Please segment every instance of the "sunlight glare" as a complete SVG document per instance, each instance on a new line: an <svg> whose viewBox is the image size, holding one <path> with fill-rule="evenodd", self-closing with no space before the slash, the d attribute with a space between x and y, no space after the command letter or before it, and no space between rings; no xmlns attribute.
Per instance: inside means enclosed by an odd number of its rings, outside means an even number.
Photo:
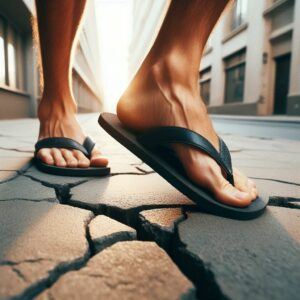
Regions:
<svg viewBox="0 0 300 300"><path fill-rule="evenodd" d="M127 84L128 80L128 62L129 48L132 32L132 11L133 0L96 0L96 13L99 38L99 48L101 52L101 77L103 80L104 110L114 112L116 104Z"/></svg>

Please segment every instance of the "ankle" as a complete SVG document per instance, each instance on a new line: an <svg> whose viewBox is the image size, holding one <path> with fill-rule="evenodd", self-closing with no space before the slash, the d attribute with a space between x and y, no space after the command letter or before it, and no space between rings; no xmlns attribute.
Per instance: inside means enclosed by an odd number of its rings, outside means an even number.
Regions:
<svg viewBox="0 0 300 300"><path fill-rule="evenodd" d="M43 95L38 107L38 117L40 121L43 121L51 118L55 118L59 119L64 118L68 116L74 116L77 112L77 105L73 98L74 97L66 97L62 99L59 97L53 98L55 97L49 97L45 95Z"/></svg>
<svg viewBox="0 0 300 300"><path fill-rule="evenodd" d="M197 112L203 114L207 114L206 107L201 99L198 81L198 73L193 72L189 67L174 63L174 57L170 56L171 57L165 57L156 62L150 69L150 75L155 83L155 84L160 90L171 109L176 111L178 109L185 111L194 110L197 106Z"/></svg>

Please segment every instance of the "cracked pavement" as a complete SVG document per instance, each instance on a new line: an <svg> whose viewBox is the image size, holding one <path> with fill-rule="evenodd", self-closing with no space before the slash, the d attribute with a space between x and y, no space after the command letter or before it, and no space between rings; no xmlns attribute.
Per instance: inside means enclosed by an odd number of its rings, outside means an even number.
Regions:
<svg viewBox="0 0 300 300"><path fill-rule="evenodd" d="M32 164L33 147L38 130L38 122L32 119L0 121L0 299L185 299L296 299L300 292L300 172L299 141L254 138L227 134L222 136L231 150L234 164L257 182L262 197L270 202L267 212L260 219L249 221L235 221L209 215L199 211L192 201L177 191L151 169L110 137L97 125L97 114L79 116L85 131L91 135L110 159L111 175L105 178L80 178L55 176L41 173Z"/></svg>

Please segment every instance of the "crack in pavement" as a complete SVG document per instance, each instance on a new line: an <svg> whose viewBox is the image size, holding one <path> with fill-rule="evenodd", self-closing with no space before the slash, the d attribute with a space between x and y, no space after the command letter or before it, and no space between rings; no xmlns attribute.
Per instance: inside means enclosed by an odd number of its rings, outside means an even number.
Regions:
<svg viewBox="0 0 300 300"><path fill-rule="evenodd" d="M300 184L293 182L276 179L268 178L254 177L250 177L250 176L248 177L252 179L263 180L276 182L288 184L299 186L300 186Z"/></svg>
<svg viewBox="0 0 300 300"><path fill-rule="evenodd" d="M142 205L138 207L130 209L123 209L115 206L104 204L89 204L71 199L71 190L72 188L88 181L89 180L80 180L76 183L60 184L54 184L21 172L22 175L47 187L54 188L58 199L60 203L75 207L83 208L94 212L94 214L103 214L128 225L133 227L137 230L138 240L149 240L157 242L168 254L183 273L188 278L192 281L197 289L197 293L199 297L211 298L226 299L214 278L214 274L206 264L198 257L187 250L186 246L180 239L178 232L178 228L179 224L188 218L183 205ZM88 225L92 219L86 225L86 238L89 245L89 253L82 259L78 263L77 261L64 265L58 265L51 271L46 279L32 285L21 296L36 295L41 293L56 282L62 276L68 272L80 269L85 266L91 257L98 253L95 248L90 234ZM149 210L157 208L173 208L175 207L181 207L184 214L183 218L174 223L174 228L173 232L166 234L162 228L149 223L149 235L147 235L141 230L142 222L139 222L139 213L145 210ZM284 200L280 199L280 205L286 207L291 207L291 198L285 198ZM132 173L117 173L110 176L125 175L132 175ZM275 200L273 196L274 201L273 205L279 205ZM258 178L257 179L271 180L273 179ZM138 173L133 175L148 175ZM292 201L296 202L300 199L293 199ZM110 244L103 248L111 247ZM168 243L163 243L168 239ZM22 276L22 274L17 275Z"/></svg>
<svg viewBox="0 0 300 300"><path fill-rule="evenodd" d="M64 262L57 265L50 271L48 273L47 277L40 280L34 283L24 290L23 289L22 293L14 297L11 298L14 299L31 299L35 297L45 290L46 289L54 284L61 276L70 271L77 270L84 266L89 257L89 253L86 253L84 256L67 263Z"/></svg>
<svg viewBox="0 0 300 300"><path fill-rule="evenodd" d="M172 246L171 250L169 254L183 273L192 281L196 288L197 296L200 299L222 299L226 300L227 298L222 292L215 279L214 273L207 264L197 256L191 252L187 249L187 245L181 241L179 234L179 224L187 220L188 219L188 215L184 209L182 210L184 218L175 223L174 224L174 233L172 242Z"/></svg>
<svg viewBox="0 0 300 300"><path fill-rule="evenodd" d="M22 175L31 167L32 163L30 162L28 162L28 163L24 165L21 169L17 170L0 170L1 171L13 171L17 173L15 175L8 178L2 181L0 181L0 185L11 181L17 178Z"/></svg>
<svg viewBox="0 0 300 300"><path fill-rule="evenodd" d="M136 169L142 172L146 175L155 173L155 171L146 171L138 166L135 166Z"/></svg>
<svg viewBox="0 0 300 300"><path fill-rule="evenodd" d="M149 238L150 236L146 236L145 231L143 232L141 229L141 225L138 221L139 217L139 212L147 210L151 210L159 207L160 209L169 208L181 208L184 213L185 205L158 205L145 205L134 209L126 210L120 208L107 205L101 205L102 210L96 209L96 213L105 215L113 219L123 223L134 228L137 232L137 240L143 241L148 240L156 242L160 246L166 251L169 256L186 277L190 279L194 283L197 290L202 290L198 294L204 295L203 291L206 287L206 285L200 287L200 283L203 284L204 271L199 278L194 278L190 271L190 267L185 268L185 263L186 257L182 258L180 257L181 261L179 263L179 259L174 259L178 256L178 253L181 253L185 247L182 247L183 243L176 236L177 229L179 224L188 218L185 213L182 218L180 218L174 222L174 232L171 233L172 238L169 240L173 243L166 247L161 241L170 236L170 232L159 239L158 240L159 230L161 235L162 232L157 225L157 232L156 237ZM194 256L190 264L194 266L191 267L192 273L198 274L199 270L198 267L199 263L195 263ZM91 210L91 206L92 205L76 206L77 207L88 209ZM193 257L193 254L185 251L184 256L188 255ZM74 206L74 201L66 203L67 205ZM205 282L211 284L215 282L210 279ZM105 248L110 247L112 244L108 244ZM124 219L124 213L128 216ZM89 230L88 232L89 239L90 239ZM95 209L91 211L95 213ZM128 215L129 210L130 214ZM173 241L176 240L176 243ZM207 274L204 275L207 277ZM93 249L93 245L91 248Z"/></svg>
<svg viewBox="0 0 300 300"><path fill-rule="evenodd" d="M273 197L269 197L269 203L268 205L272 206L276 206L288 208L295 209L300 209L300 198L283 197L277 196L271 196Z"/></svg>
<svg viewBox="0 0 300 300"><path fill-rule="evenodd" d="M37 263L47 261L53 261L52 259L48 258L40 258L36 259L30 259L19 261L9 261L11 260L2 261L0 262L0 266L14 266L19 265L23 263Z"/></svg>
<svg viewBox="0 0 300 300"><path fill-rule="evenodd" d="M109 175L107 176L110 177L116 176L119 175L117 176L130 175L141 175L143 176L148 175L156 172L152 171L154 172L148 172L140 170L138 170L144 173L132 172L125 172L127 173L122 172L112 173Z"/></svg>
<svg viewBox="0 0 300 300"><path fill-rule="evenodd" d="M72 187L78 186L79 185L88 181L89 180L78 180L80 181L74 183L60 184L56 184L41 180L33 176L29 175L25 173L23 176L28 178L36 182L38 182L46 187L53 188L55 191L56 196L58 201L62 204L66 204L68 199L71 198L71 194L70 192Z"/></svg>
<svg viewBox="0 0 300 300"><path fill-rule="evenodd" d="M20 153L28 153L32 154L35 152L32 150L33 151L29 150L21 150L17 148L8 148L0 146L0 149L3 150L10 151L14 151Z"/></svg>
<svg viewBox="0 0 300 300"><path fill-rule="evenodd" d="M86 235L86 239L89 245L88 249L88 253L83 257L70 263L58 265L54 269L50 271L47 278L33 284L20 295L19 295L14 299L22 299L27 297L31 298L37 296L52 286L56 282L58 281L60 277L69 272L72 271L78 270L86 266L88 262L93 256L107 248L111 246L115 243L119 241L120 235L115 234L115 242L106 244L102 249L96 249L92 240L90 232L89 225L94 218L99 214L103 214L108 216L113 219L135 228L138 232L139 228L138 223L138 215L140 211L157 208L159 206L153 205L144 205L139 207L135 209L131 209L129 215L127 210L116 207L112 207L108 205L102 205L100 211L98 207L92 218L85 223ZM64 199L63 204L68 205L72 207L78 207L87 209L91 211L95 212L95 209L92 209L91 205L75 205L75 202ZM167 208L182 207L182 205L160 205L159 208ZM68 195L71 195L70 192L71 189L68 189ZM144 240L140 234L140 240ZM124 220L124 213L127 216ZM31 178L34 180L38 181L42 183L41 181ZM179 265L175 262L175 263L181 269Z"/></svg>
<svg viewBox="0 0 300 300"><path fill-rule="evenodd" d="M187 205L177 204L171 205L173 204L158 204L160 205L155 204L151 205L151 204L140 205L140 206L127 209L123 209L119 207L113 205L101 203L94 204L88 203L74 199L70 199L63 203L71 206L84 209L89 210L96 214L102 214L107 216L120 222L132 227L137 228L139 213L144 210L149 210L159 208L171 208L186 207L190 207Z"/></svg>
<svg viewBox="0 0 300 300"><path fill-rule="evenodd" d="M181 222L185 221L188 217L185 211L186 207L181 204L175 205L143 205L129 209L123 209L115 206L104 204L89 204L71 199L72 193L72 188L88 181L89 180L80 180L76 183L60 184L54 184L37 178L23 172L22 175L40 183L47 187L54 188L59 202L74 207L83 208L92 211L95 215L102 214L133 227L137 230L138 240L149 240L157 242L166 251L173 261L186 277L192 281L197 289L197 293L200 298L211 299L226 299L216 281L213 273L208 265L198 257L188 251L186 246L180 239L178 231L178 227ZM49 272L47 279L41 281L32 285L22 296L33 295L38 295L54 284L62 276L68 272L81 269L85 266L91 257L98 253L95 248L92 240L88 226L92 219L86 225L86 238L89 245L87 255L79 261L72 262L66 265L59 265ZM163 229L150 223L148 235L140 229L143 225L141 219L139 222L139 213L145 210L149 210L157 208L174 208L181 207L184 214L184 217L174 223L174 228L173 232L166 234ZM277 205L285 207L292 207L290 202L298 202L299 199L284 198L284 200L273 197L273 204L271 200L271 205ZM143 174L132 172L127 173L118 173L112 174L109 176L126 175L148 175L148 172ZM265 178L255 178L264 180L279 181ZM297 203L292 208L299 208ZM111 247L110 244L103 248ZM168 243L162 243L168 239ZM280 205L276 202L280 201ZM17 297L16 299L22 299Z"/></svg>
<svg viewBox="0 0 300 300"><path fill-rule="evenodd" d="M40 290L38 294L34 294L37 296L52 286L64 275L69 272L73 271L77 271L85 267L88 263L91 258L102 251L110 247L114 244L120 241L120 235L114 233L115 241L111 243L103 243L103 247L96 249L91 237L89 225L90 225L93 219L97 217L97 215L93 215L95 216L85 224L86 228L86 238L88 242L89 246L89 256L79 267L73 268L69 268L61 273L57 276L55 281L51 280L51 283L48 284L47 287L42 290ZM169 251L166 251L168 255L182 272L191 280L190 276L187 276L171 255ZM146 240L140 235L142 234L138 234L137 240L144 241ZM102 277L107 275L98 275L90 274L86 276L97 277ZM110 214L107 215L114 220L121 218L115 218L117 217ZM117 284L122 284L129 285L132 283L124 281ZM135 224L134 229L138 232L139 228L138 224ZM183 220L178 221L176 226L182 221L186 219L184 217ZM129 235L127 240L133 240ZM74 206L68 202L67 205ZM130 224L122 222L127 225L130 226ZM49 293L50 299L52 294ZM146 210L144 206L142 210ZM138 213L136 211L137 217L138 219ZM157 242L153 238L152 241ZM112 285L111 288L112 288L116 285ZM148 208L152 210L152 207ZM169 205L165 207L170 207ZM174 224L174 228L176 228L175 226ZM178 206L181 207L183 206ZM118 209L121 210L123 209Z"/></svg>
<svg viewBox="0 0 300 300"><path fill-rule="evenodd" d="M16 174L13 176L9 177L9 178L2 181L0 181L0 185L3 184L7 183L15 179L20 176L16 170ZM0 171L2 171L1 169Z"/></svg>
<svg viewBox="0 0 300 300"><path fill-rule="evenodd" d="M117 234L113 234L109 237L114 237L114 241L110 240L110 243L105 243L105 239L101 248L97 248L92 239L90 231L90 225L93 220L98 216L94 214L93 215L89 220L88 220L84 223L85 229L86 234L85 235L88 245L88 254L85 256L80 264L74 264L70 265L66 268L62 269L58 269L56 273L57 273L56 276L52 276L52 278L49 276L47 284L45 285L41 288L34 294L34 298L35 297L44 292L56 283L61 277L69 272L73 271L77 271L85 267L88 263L91 258L105 249L120 241L122 241L127 240L127 239L124 239L124 233L122 236ZM128 235L128 240L133 240L132 239L132 238Z"/></svg>
<svg viewBox="0 0 300 300"><path fill-rule="evenodd" d="M72 183L60 184L52 183L38 178L29 174L26 174L26 171L28 168L27 169L23 171L18 174L40 183L45 186L50 188L54 188L57 198L61 204L68 204L68 200L70 200L71 196L72 196L71 191L72 188L80 185L89 181L89 179L81 179L76 182ZM154 172L140 171L143 172L142 174L138 172L126 172L112 173L106 177L120 176L129 175L147 175L152 173ZM13 178L8 181L15 179ZM0 182L0 184L3 183L5 182Z"/></svg>
<svg viewBox="0 0 300 300"><path fill-rule="evenodd" d="M197 297L200 299L228 299L222 293L220 288L216 282L213 272L210 269L203 261L188 250L187 247L180 239L178 230L179 224L187 220L188 216L184 207L181 208L182 216L173 222L173 228L171 231L164 228L159 225L146 220L140 219L140 226L137 230L138 236L141 239L155 241L159 246L163 248L181 271L194 285L197 291Z"/></svg>
<svg viewBox="0 0 300 300"><path fill-rule="evenodd" d="M12 267L11 269L19 278L25 282L29 282L29 281L22 272L15 267Z"/></svg>
<svg viewBox="0 0 300 300"><path fill-rule="evenodd" d="M0 202L15 201L24 201L37 203L42 202L57 203L58 201L58 199L54 198L44 198L36 200L32 199L20 198L10 198L8 199L0 199Z"/></svg>
<svg viewBox="0 0 300 300"><path fill-rule="evenodd" d="M88 235L87 230L89 223L96 217L93 214L89 219L84 222L86 237L88 245L87 250L82 257L76 258L69 262L62 262L57 264L52 270L48 271L47 277L35 282L16 296L10 299L16 300L27 299L31 299L37 296L53 285L60 277L67 273L71 271L78 270L85 266L92 255L90 247L90 243L88 239ZM15 264L11 264L14 266L26 262L34 262L31 260L25 261L27 260ZM42 260L36 259L38 260L33 260L37 263L46 259L40 259Z"/></svg>
<svg viewBox="0 0 300 300"><path fill-rule="evenodd" d="M252 148L244 148L240 149L243 151L256 152L264 152L268 153L271 152L278 153L282 153L282 150L270 149L266 149L254 148L256 149ZM285 153L295 154L299 154L298 153L297 151L290 151L284 150Z"/></svg>
<svg viewBox="0 0 300 300"><path fill-rule="evenodd" d="M102 204L94 206L90 204L86 204L72 200L70 201L71 190L70 186L75 184L69 184L67 191L68 200L66 200L64 192L64 199L63 203L75 207L84 208L95 212L99 214L101 213L135 228L137 230L138 240L149 240L157 242L168 254L183 273L188 278L192 281L197 289L197 293L198 297L208 299L227 299L214 279L214 275L209 266L197 256L187 250L186 246L180 239L178 231L178 227L181 222L185 221L188 217L184 206L180 205L173 206L171 205L159 206L160 208L181 207L184 216L174 223L174 229L171 234L165 235L164 230L158 226L153 230L154 225L149 222L150 230L150 235L146 235L141 229L142 224L138 222L138 214L142 211L157 208L158 206L154 205L147 205L138 207L133 209L125 210L118 207ZM69 271L78 270L85 266L91 257L97 253L93 245L88 226L92 219L86 225L86 236L89 246L89 255L84 261L79 264L76 263L70 266L62 267L58 267L53 271L54 275L49 275L47 281L47 285L43 284L44 288L39 290L35 295L39 294L51 286L62 276ZM300 199L284 198L284 205L290 205L289 201L298 202ZM160 242L166 240L166 237L171 237L168 246ZM44 182L32 178L32 179L42 183ZM47 183L49 185L56 186L58 185ZM62 184L62 187L67 186ZM105 248L112 246L108 245ZM31 290L27 293L30 294Z"/></svg>

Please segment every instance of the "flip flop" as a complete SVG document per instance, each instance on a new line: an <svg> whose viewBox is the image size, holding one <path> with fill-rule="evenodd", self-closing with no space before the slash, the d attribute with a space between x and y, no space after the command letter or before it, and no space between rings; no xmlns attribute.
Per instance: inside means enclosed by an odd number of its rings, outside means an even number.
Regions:
<svg viewBox="0 0 300 300"><path fill-rule="evenodd" d="M88 158L90 158L93 149L96 144L87 136L82 145L76 141L72 139L63 137L56 137L54 138L46 138L39 141L35 144L34 162L36 167L42 172L57 175L65 176L92 177L105 176L110 173L110 167L98 167L78 168L60 167L46 164L37 158L37 154L40 149L47 148L54 148L75 149L80 151Z"/></svg>
<svg viewBox="0 0 300 300"><path fill-rule="evenodd" d="M186 144L200 151L204 152L214 159L220 166L226 175L228 181L232 184L234 184L231 162L231 157L228 148L224 142L220 137L220 154L207 139L195 132L185 128L179 127L159 127L147 131L142 134L138 134L125 128L121 123L116 115L108 113L102 113L99 118L99 123L109 134L143 161L176 188L196 203L199 208L209 213L229 218L244 220L253 219L261 215L268 204L259 197L248 206L244 208L235 207L224 204L216 200L210 192L192 182L187 176L175 152L169 146L173 143Z"/></svg>

